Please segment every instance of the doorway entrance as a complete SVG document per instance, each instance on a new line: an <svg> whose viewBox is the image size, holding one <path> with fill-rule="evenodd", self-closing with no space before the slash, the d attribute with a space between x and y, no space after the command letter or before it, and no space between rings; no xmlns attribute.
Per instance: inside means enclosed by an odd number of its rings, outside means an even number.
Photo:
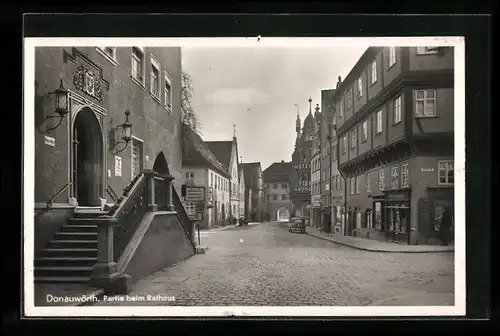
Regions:
<svg viewBox="0 0 500 336"><path fill-rule="evenodd" d="M73 194L79 206L101 206L101 192L104 181L103 176L103 141L102 134L99 122L94 112L89 108L85 107L78 112L73 124L72 169Z"/></svg>
<svg viewBox="0 0 500 336"><path fill-rule="evenodd" d="M277 214L277 220L280 221L288 221L290 217L290 215L288 209L284 207L282 207L278 209Z"/></svg>

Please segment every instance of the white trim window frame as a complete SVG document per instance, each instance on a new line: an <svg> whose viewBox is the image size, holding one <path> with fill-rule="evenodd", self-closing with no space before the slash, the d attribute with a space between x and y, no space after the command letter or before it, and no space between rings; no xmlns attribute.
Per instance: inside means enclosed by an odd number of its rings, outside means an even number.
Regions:
<svg viewBox="0 0 500 336"><path fill-rule="evenodd" d="M347 102L347 109L350 109L352 106L352 97L351 88L349 88L346 90Z"/></svg>
<svg viewBox="0 0 500 336"><path fill-rule="evenodd" d="M382 110L378 110L376 113L376 134L381 134L383 131L383 114Z"/></svg>
<svg viewBox="0 0 500 336"><path fill-rule="evenodd" d="M391 189L397 189L399 186L399 167L391 167Z"/></svg>
<svg viewBox="0 0 500 336"><path fill-rule="evenodd" d="M402 165L401 166L401 187L408 187L409 185L409 166L408 164L404 164Z"/></svg>
<svg viewBox="0 0 500 336"><path fill-rule="evenodd" d="M151 95L159 101L161 102L160 94L161 90L161 82L160 77L161 71L161 67L160 63L156 60L152 53L150 56L150 63L151 67L150 72L150 91Z"/></svg>
<svg viewBox="0 0 500 336"><path fill-rule="evenodd" d="M106 46L100 46L96 47L96 49L98 52L100 54L112 64L115 66L119 65L118 64L116 53L116 47Z"/></svg>
<svg viewBox="0 0 500 336"><path fill-rule="evenodd" d="M356 187L356 182L355 178L351 178L350 181L350 195L355 195Z"/></svg>
<svg viewBox="0 0 500 336"><path fill-rule="evenodd" d="M433 55L438 53L437 49L429 49L429 47L427 46L416 47L416 54L419 55Z"/></svg>
<svg viewBox="0 0 500 336"><path fill-rule="evenodd" d="M355 193L359 195L360 193L361 176L357 176L356 178L355 187Z"/></svg>
<svg viewBox="0 0 500 336"><path fill-rule="evenodd" d="M438 163L438 184L441 185L453 185L454 183L454 161L452 160L439 160Z"/></svg>
<svg viewBox="0 0 500 336"><path fill-rule="evenodd" d="M398 97L394 99L393 104L394 110L394 114L393 125L400 124L398 123L402 122L402 96L398 96Z"/></svg>
<svg viewBox="0 0 500 336"><path fill-rule="evenodd" d="M362 124L362 141L363 143L367 141L368 137L368 120L364 120Z"/></svg>
<svg viewBox="0 0 500 336"><path fill-rule="evenodd" d="M356 127L352 130L351 131L351 149L357 148L356 147L357 142L356 131Z"/></svg>
<svg viewBox="0 0 500 336"><path fill-rule="evenodd" d="M131 48L131 76L134 81L145 90L145 78L144 74L145 70L145 54L144 49L140 47L135 46Z"/></svg>
<svg viewBox="0 0 500 336"><path fill-rule="evenodd" d="M415 112L415 117L417 118L436 117L436 89L426 89L424 90L414 90Z"/></svg>
<svg viewBox="0 0 500 336"><path fill-rule="evenodd" d="M371 191L371 177L370 173L366 173L366 189L367 193L370 193Z"/></svg>
<svg viewBox="0 0 500 336"><path fill-rule="evenodd" d="M342 139L343 146L342 151L343 149L342 153L344 154L347 153L348 147L348 142L347 135L344 135L344 137Z"/></svg>
<svg viewBox="0 0 500 336"><path fill-rule="evenodd" d="M389 63L389 68L396 64L396 47L389 47L389 55L388 59Z"/></svg>
<svg viewBox="0 0 500 336"><path fill-rule="evenodd" d="M362 97L363 95L363 86L362 77L360 76L357 80L357 97L358 99Z"/></svg>
<svg viewBox="0 0 500 336"><path fill-rule="evenodd" d="M380 191L384 191L385 189L385 174L383 169L380 169L378 173L378 188Z"/></svg>
<svg viewBox="0 0 500 336"><path fill-rule="evenodd" d="M134 136L132 136L132 142L130 147L131 153L131 180L142 171L143 167L144 149L144 141L141 139Z"/></svg>
<svg viewBox="0 0 500 336"><path fill-rule="evenodd" d="M341 117L342 119L344 114L343 107L344 101L344 97L342 96L339 103L339 120Z"/></svg>
<svg viewBox="0 0 500 336"><path fill-rule="evenodd" d="M376 83L378 79L377 76L377 63L376 58L371 64L371 84L372 84Z"/></svg>
<svg viewBox="0 0 500 336"><path fill-rule="evenodd" d="M164 71L164 101L165 109L171 114L173 114L172 101L172 96L173 98L172 91L172 82L171 78L167 72L168 71Z"/></svg>

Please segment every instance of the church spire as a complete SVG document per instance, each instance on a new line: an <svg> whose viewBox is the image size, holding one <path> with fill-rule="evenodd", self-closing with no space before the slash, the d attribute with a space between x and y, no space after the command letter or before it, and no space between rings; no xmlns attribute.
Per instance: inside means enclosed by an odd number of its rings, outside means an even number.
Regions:
<svg viewBox="0 0 500 336"><path fill-rule="evenodd" d="M309 103L309 114L312 114L312 107L311 109L312 98L310 97L308 101Z"/></svg>

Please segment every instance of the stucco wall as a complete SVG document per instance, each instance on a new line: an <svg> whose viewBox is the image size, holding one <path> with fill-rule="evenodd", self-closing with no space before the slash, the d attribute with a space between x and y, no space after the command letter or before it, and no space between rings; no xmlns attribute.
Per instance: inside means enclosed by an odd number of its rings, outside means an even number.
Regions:
<svg viewBox="0 0 500 336"><path fill-rule="evenodd" d="M183 230L176 216L171 214L157 214L154 218L148 230L139 245L135 253L126 268L125 273L131 275L134 282L146 276L187 258L194 255L194 250Z"/></svg>

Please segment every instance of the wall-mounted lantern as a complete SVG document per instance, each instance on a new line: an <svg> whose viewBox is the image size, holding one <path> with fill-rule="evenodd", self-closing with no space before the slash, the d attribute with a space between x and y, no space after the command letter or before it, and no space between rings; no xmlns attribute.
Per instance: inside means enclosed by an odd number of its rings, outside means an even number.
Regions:
<svg viewBox="0 0 500 336"><path fill-rule="evenodd" d="M115 155L123 151L127 148L129 143L132 138L132 134L131 131L132 125L129 121L130 110L126 110L125 113L126 119L124 123L116 126L113 130L121 130L121 141L115 144L114 148L115 147L119 144L123 144L122 148L117 149L112 151L112 154Z"/></svg>
<svg viewBox="0 0 500 336"><path fill-rule="evenodd" d="M44 133L49 133L54 130L58 128L61 124L63 119L69 112L69 91L65 88L63 84L63 80L61 78L59 87L53 92L48 93L47 95L55 95L55 109L54 114L44 117L44 124L47 120L55 118L59 118L59 119L55 126L49 127L39 132Z"/></svg>

